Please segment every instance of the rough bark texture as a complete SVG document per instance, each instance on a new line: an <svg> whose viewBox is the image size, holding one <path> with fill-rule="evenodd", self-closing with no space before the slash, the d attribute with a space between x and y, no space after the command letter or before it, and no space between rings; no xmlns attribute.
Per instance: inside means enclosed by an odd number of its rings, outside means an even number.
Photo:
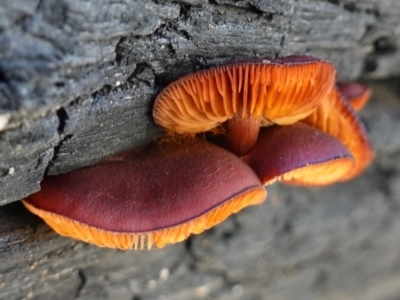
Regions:
<svg viewBox="0 0 400 300"><path fill-rule="evenodd" d="M357 78L362 74L373 77L384 77L399 74L400 54L397 50L400 30L397 20L400 9L400 2L369 0L356 5L351 1L241 1L221 0L210 2L198 0L169 2L129 1L56 1L0 0L0 153L0 203L5 204L19 199L38 190L40 181L47 167L49 175L64 172L91 164L103 157L131 147L151 138L159 132L151 120L151 105L157 92L173 79L198 69L236 59L281 56L298 53L315 55L335 62L341 79Z"/></svg>
<svg viewBox="0 0 400 300"><path fill-rule="evenodd" d="M397 216L400 208L400 136L400 104L396 81L373 84L375 98L362 114L368 126L378 156L373 166L361 177L351 182L327 188L314 190L276 186L269 188L268 203L255 209L249 209L216 228L185 243L150 252L124 252L101 249L57 236L41 221L27 212L20 203L12 203L38 190L44 173L56 174L94 163L104 157L139 144L161 133L151 119L152 102L160 89L176 78L198 69L236 59L279 56L301 53L332 60L337 65L339 78L346 79L361 77L380 78L399 75L400 2L396 0L336 1L215 1L189 0L169 2L159 1L110 1L0 0L0 205L0 228L0 299L191 299L195 298L226 299L340 299L395 299L399 297L400 263L400 222Z"/></svg>

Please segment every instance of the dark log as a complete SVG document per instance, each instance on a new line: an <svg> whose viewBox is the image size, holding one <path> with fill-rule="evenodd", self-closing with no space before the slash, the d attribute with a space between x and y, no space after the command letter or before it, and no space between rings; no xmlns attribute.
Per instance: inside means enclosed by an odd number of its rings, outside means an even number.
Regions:
<svg viewBox="0 0 400 300"><path fill-rule="evenodd" d="M34 1L14 1L2 0L0 4L0 185L2 204L18 200L37 190L47 164L49 174L56 174L91 164L106 156L142 143L159 133L151 118L151 105L158 91L171 81L194 70L236 59L282 56L292 54L308 54L331 60L337 65L339 78L348 79L361 76L384 77L399 74L400 55L398 49L399 33L396 27L400 4L396 1L365 1L357 5L350 1L239 1L222 0L211 3L205 1L158 2L138 1L115 2L59 1L52 0ZM48 155L54 150L53 159Z"/></svg>
<svg viewBox="0 0 400 300"><path fill-rule="evenodd" d="M395 0L335 1L234 1L230 0L135 1L0 0L0 206L0 266L0 299L164 299L191 299L195 298L238 299L286 298L293 299L327 298L394 299L400 297L399 219L400 197L400 137L398 80L373 83L375 97L362 114L378 154L376 161L361 177L351 182L327 188L310 190L278 186L271 187L266 205L243 212L215 229L181 244L150 252L126 252L102 249L58 236L40 220L30 214L16 201L38 190L44 174L57 174L92 164L107 156L140 144L162 133L151 118L152 104L158 92L170 82L195 70L238 59L304 54L314 55L335 62L340 79L383 78L400 75L399 29L400 2Z"/></svg>

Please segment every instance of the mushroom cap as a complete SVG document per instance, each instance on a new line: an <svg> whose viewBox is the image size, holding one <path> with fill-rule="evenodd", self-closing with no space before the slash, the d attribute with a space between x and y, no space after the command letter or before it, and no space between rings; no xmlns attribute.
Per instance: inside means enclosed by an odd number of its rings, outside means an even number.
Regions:
<svg viewBox="0 0 400 300"><path fill-rule="evenodd" d="M339 82L338 84L337 82L337 87L340 92L345 99L349 101L350 104L355 111L360 111L367 103L372 93L371 89L367 86L354 82Z"/></svg>
<svg viewBox="0 0 400 300"><path fill-rule="evenodd" d="M341 181L349 180L360 174L371 162L375 155L373 150L368 140L364 127L351 106L342 96L340 92L337 88L333 88L328 94L314 112L302 121L303 122L321 130L326 133L331 135L341 141L350 151L355 161L354 168L342 177Z"/></svg>
<svg viewBox="0 0 400 300"><path fill-rule="evenodd" d="M238 211L246 206L260 203L266 198L266 193L255 173L242 161L232 154L216 146L198 139L180 145L165 143L159 144L153 143L140 151L130 151L110 158L96 165L57 176L46 177L41 186L41 190L25 199L24 204L33 212L44 218L47 223L60 234L110 248L130 249L134 247L149 248L154 244L159 247L181 241L193 233L197 234L224 220L231 214Z"/></svg>
<svg viewBox="0 0 400 300"><path fill-rule="evenodd" d="M172 131L179 133L194 133L207 131L232 118L235 114L252 115L256 118L262 118L262 124L291 124L309 115L333 87L336 72L332 63L308 56L291 56L274 60L264 60L235 63L196 72L183 77L167 86L157 97L153 109L153 115L156 123Z"/></svg>
<svg viewBox="0 0 400 300"><path fill-rule="evenodd" d="M255 171L264 185L270 184L278 180L292 184L314 186L327 185L338 181L348 172L354 167L354 161L349 150L338 140L332 136L308 125L299 122L292 125L282 126L277 125L266 127L261 129L258 141L250 152L244 157L244 161Z"/></svg>

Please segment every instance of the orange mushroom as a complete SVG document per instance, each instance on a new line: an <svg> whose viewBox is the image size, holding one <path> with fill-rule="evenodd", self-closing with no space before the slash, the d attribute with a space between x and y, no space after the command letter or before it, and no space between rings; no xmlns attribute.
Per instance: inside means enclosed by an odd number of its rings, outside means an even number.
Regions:
<svg viewBox="0 0 400 300"><path fill-rule="evenodd" d="M292 125L284 126L275 125L261 129L258 141L251 151L242 159L255 171L264 185L270 184L278 180L292 184L313 186L318 185L325 185L333 183L339 180L354 167L354 161L350 152L341 142L332 136L303 123L298 122Z"/></svg>
<svg viewBox="0 0 400 300"><path fill-rule="evenodd" d="M360 111L367 103L372 93L371 89L367 86L359 84L355 82L339 82L341 83L337 83L337 87L340 92L345 99L349 101L350 104L355 111Z"/></svg>
<svg viewBox="0 0 400 300"><path fill-rule="evenodd" d="M22 201L30 211L40 216L59 234L101 246L123 249L161 247L184 240L191 234L198 234L227 218L230 214L235 213L247 206L261 203L266 198L266 193L255 173L241 160L227 151L199 139L194 139L181 145L166 143L153 143L142 149L126 152L110 158L96 165L60 175L46 177L42 183L40 191Z"/></svg>
<svg viewBox="0 0 400 300"><path fill-rule="evenodd" d="M28 209L41 217L56 231L60 234L101 246L123 249L160 247L185 240L190 234L198 234L222 221L245 207L263 202L267 193L262 186L278 180L291 184L312 185L326 185L337 181L350 179L359 174L373 159L374 153L368 142L364 129L349 103L359 110L365 103L370 91L352 83L334 85L335 69L331 63L307 56L292 56L269 61L238 63L201 71L182 78L168 86L156 99L153 114L156 122L170 131L191 134L208 131L224 123L227 128L228 148L237 155L242 156L243 160L217 146L196 138L183 139L183 143L158 142L113 156L96 165L60 175L45 178L39 192L22 201ZM260 125L270 125L260 131Z"/></svg>
<svg viewBox="0 0 400 300"><path fill-rule="evenodd" d="M349 180L360 174L370 163L374 157L374 152L369 142L363 125L356 115L356 113L348 102L342 97L341 93L337 88L333 88L314 111L314 112L304 119L303 122L321 130L326 133L331 135L341 141L350 151L355 161L354 167L347 173L342 176L341 181Z"/></svg>
<svg viewBox="0 0 400 300"><path fill-rule="evenodd" d="M172 83L161 92L156 99L153 111L155 122L168 130L182 134L186 133L191 134L208 131L227 121L229 145L231 151L240 156L246 154L254 145L257 139L260 125L279 124L283 125L292 124L308 116L317 107L334 85L335 73L334 66L329 62L307 56L290 56L274 60L254 61L231 64L200 71L186 76Z"/></svg>

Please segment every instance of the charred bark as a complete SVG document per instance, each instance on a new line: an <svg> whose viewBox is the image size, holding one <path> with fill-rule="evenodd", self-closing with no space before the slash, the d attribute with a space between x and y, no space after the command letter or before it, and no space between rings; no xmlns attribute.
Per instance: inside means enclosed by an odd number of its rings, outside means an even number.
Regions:
<svg viewBox="0 0 400 300"><path fill-rule="evenodd" d="M264 1L198 0L166 1L112 1L0 0L0 206L0 248L0 299L33 299L153 299L163 295L168 299L185 299L197 297L255 299L266 297L308 299L317 293L328 298L354 295L359 298L379 299L399 297L400 260L398 256L400 224L396 216L400 206L399 175L400 142L393 132L400 132L399 123L400 106L395 81L375 84L375 98L363 114L379 156L374 165L357 181L319 190L288 189L279 186L268 189L271 202L259 209L250 209L213 230L186 243L151 252L124 252L102 249L57 236L42 221L31 215L16 201L38 190L44 174L57 174L92 164L107 156L138 145L162 133L151 118L152 104L158 92L173 80L196 70L238 59L275 57L293 54L307 54L334 61L340 79L385 78L400 75L399 29L400 2L393 0Z"/></svg>

